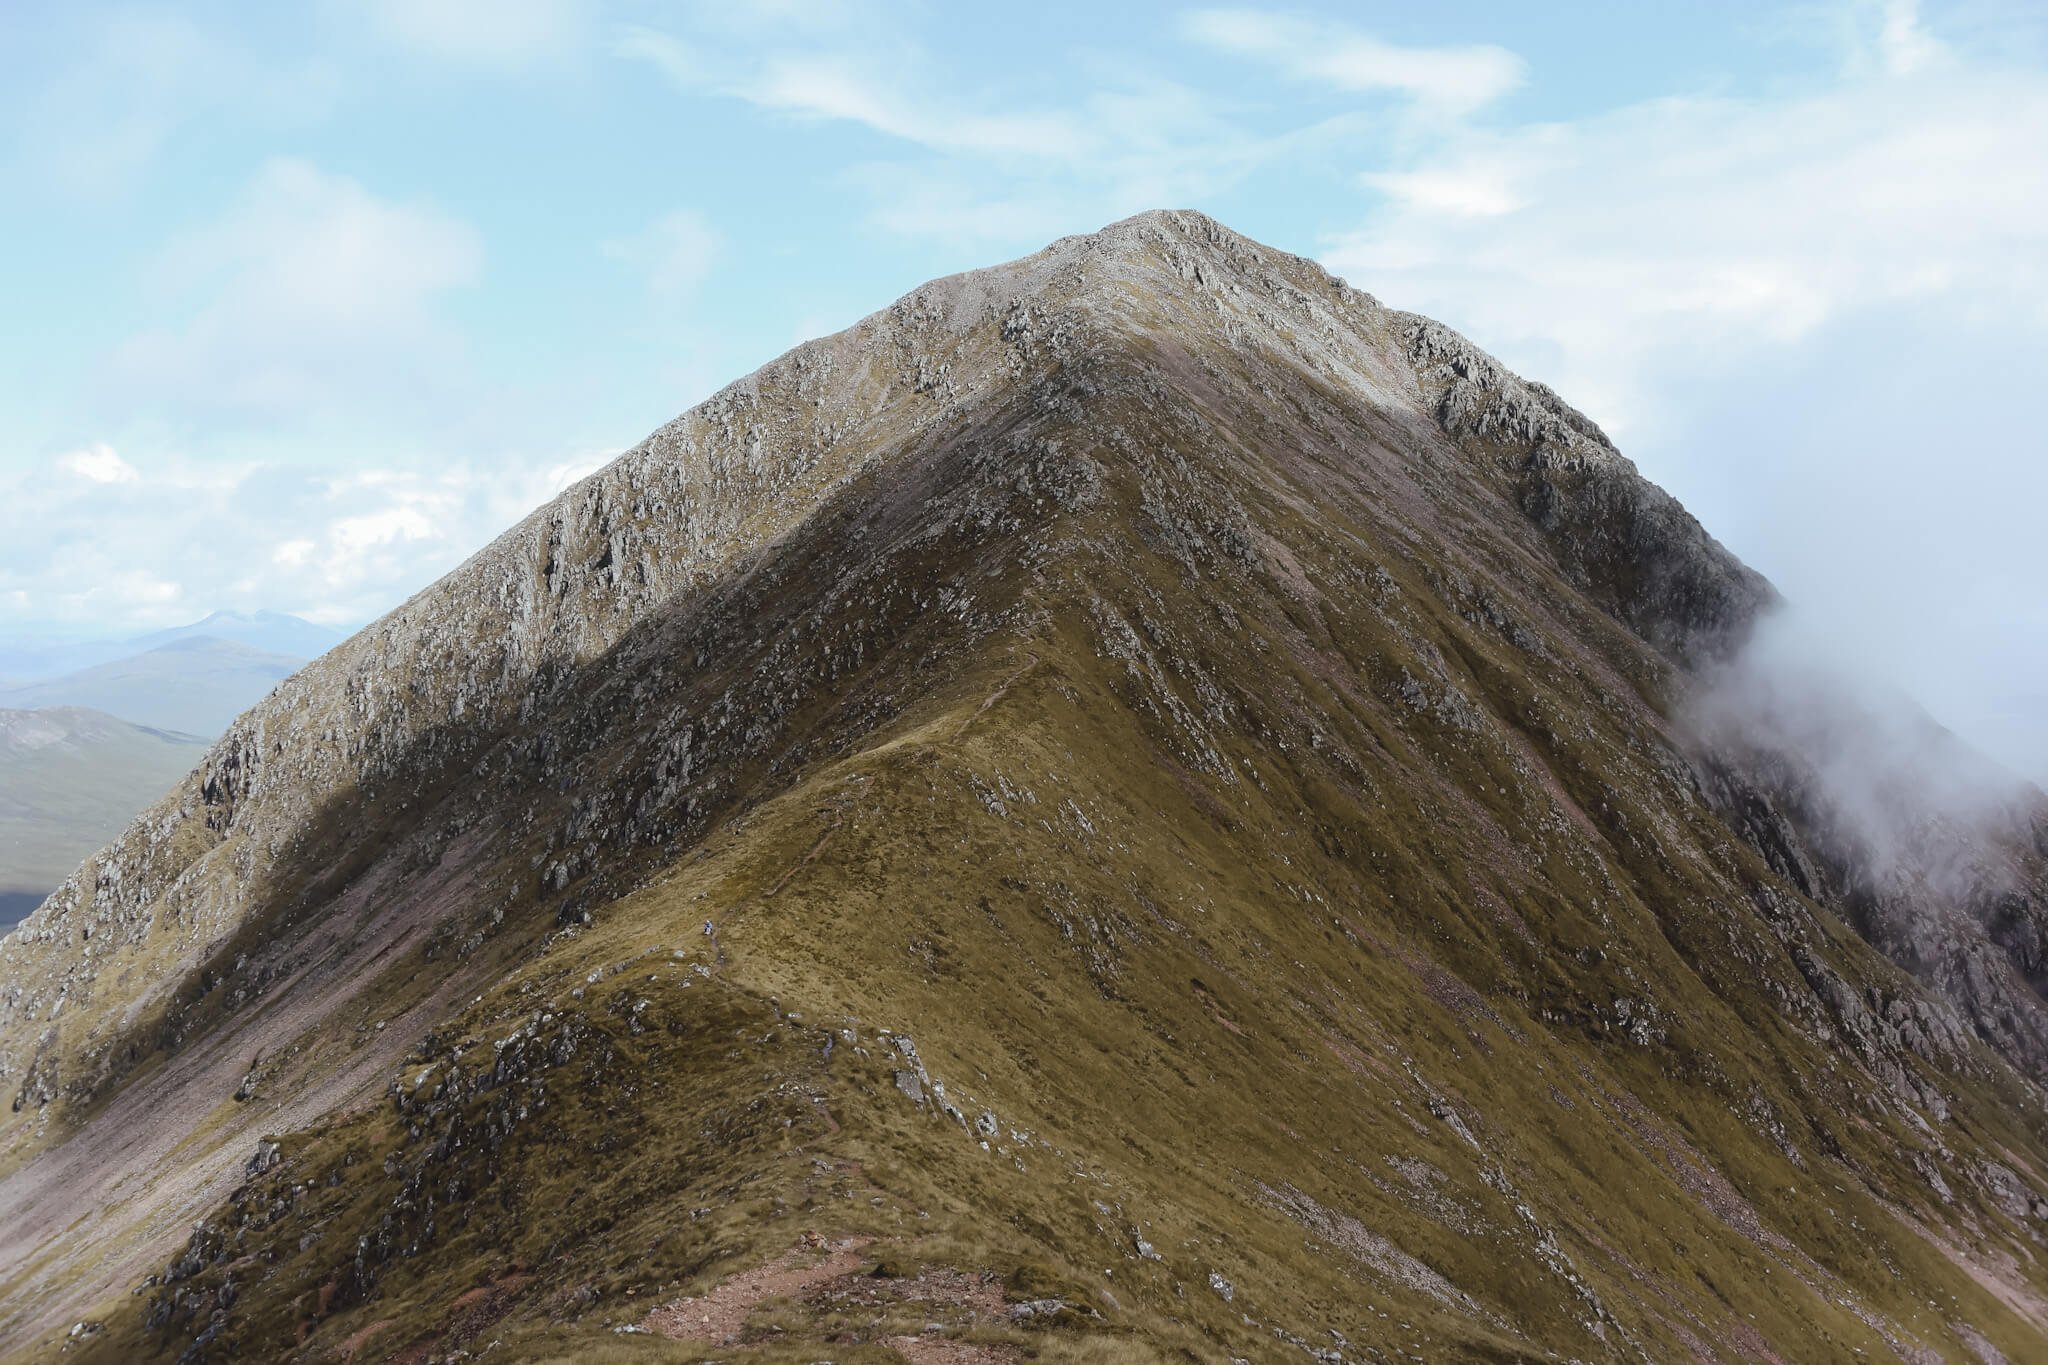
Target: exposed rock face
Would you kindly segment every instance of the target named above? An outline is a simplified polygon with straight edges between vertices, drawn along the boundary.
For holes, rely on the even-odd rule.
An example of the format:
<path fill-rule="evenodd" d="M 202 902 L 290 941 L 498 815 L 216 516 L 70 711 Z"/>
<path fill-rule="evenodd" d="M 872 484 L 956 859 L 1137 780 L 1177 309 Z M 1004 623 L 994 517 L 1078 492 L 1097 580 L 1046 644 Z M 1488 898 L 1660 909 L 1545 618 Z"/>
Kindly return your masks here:
<path fill-rule="evenodd" d="M 1835 910 L 1870 942 L 1936 992 L 1944 1026 L 1919 1032 L 1946 1038 L 1941 1050 L 1959 1055 L 1958 1033 L 1974 1033 L 2039 1084 L 2048 1083 L 2048 1013 L 2042 1007 L 2048 957 L 2048 865 L 2041 856 L 2048 819 L 2039 792 L 1997 770 L 1903 702 L 1893 714 L 1872 714 L 1861 699 L 1829 690 L 1825 679 L 1775 675 L 1741 659 L 1696 681 L 1704 693 L 1694 749 L 1706 792 L 1724 815 L 1797 890 Z"/>
<path fill-rule="evenodd" d="M 1522 381 L 1452 331 L 1428 319 L 1415 318 L 1405 327 L 1412 360 L 1444 430 L 1475 454 L 1493 456 L 1520 475 L 1515 492 L 1521 510 L 1550 536 L 1565 573 L 1650 644 L 1686 662 L 1699 663 L 1724 655 L 1741 644 L 1758 612 L 1774 600 L 1767 583 L 1724 551 L 1672 497 L 1639 477 L 1598 428 L 1544 385 Z"/>
<path fill-rule="evenodd" d="M 2039 891 L 2048 840 L 1996 836 L 1998 880 L 1881 879 L 1779 747 L 1675 725 L 1682 699 L 1735 655 L 1773 594 L 1567 405 L 1448 332 L 1192 214 L 1148 214 L 1000 268 L 934 282 L 843 334 L 803 346 L 660 431 L 246 714 L 191 776 L 0 946 L 0 1345 L 29 1351 L 93 1315 L 73 1352 L 219 1359 L 403 1352 L 570 1356 L 613 1333 L 682 1331 L 700 1298 L 765 1334 L 742 1289 L 788 1275 L 804 1296 L 773 1323 L 788 1351 L 899 1340 L 897 1319 L 1055 1355 L 1100 1332 L 1133 1358 L 1764 1358 L 2038 1352 L 2048 1325 Z M 863 1246 L 875 1277 L 798 1265 Z"/>

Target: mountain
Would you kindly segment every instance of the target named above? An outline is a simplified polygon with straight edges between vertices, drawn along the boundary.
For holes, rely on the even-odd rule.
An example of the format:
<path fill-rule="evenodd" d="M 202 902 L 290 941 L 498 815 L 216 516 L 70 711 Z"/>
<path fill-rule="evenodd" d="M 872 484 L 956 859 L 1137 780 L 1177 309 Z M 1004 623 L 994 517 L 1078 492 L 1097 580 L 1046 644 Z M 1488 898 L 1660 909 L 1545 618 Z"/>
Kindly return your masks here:
<path fill-rule="evenodd" d="M 197 737 L 132 725 L 114 717 L 79 707 L 39 710 L 0 710 L 0 932 L 29 912 L 87 856 L 119 834 L 138 813 L 184 777 L 204 755 L 207 743 Z"/>
<path fill-rule="evenodd" d="M 1872 737 L 1854 711 L 1754 672 L 1750 639 L 1777 599 L 1554 392 L 1515 377 L 1459 336 L 1192 213 L 1151 213 L 922 290 L 733 384 L 523 521 L 442 581 L 286 680 L 231 727 L 188 777 L 0 944 L 0 1351 L 93 1360 L 1722 1360 L 2034 1360 L 2048 1350 L 2048 1128 L 2043 1112 L 2048 810 L 2028 789 L 1961 811 L 1879 765 L 1880 793 L 1833 780 Z"/>
<path fill-rule="evenodd" d="M 266 653 L 304 659 L 316 657 L 342 640 L 340 633 L 285 613 L 263 610 L 247 613 L 222 609 L 192 624 L 139 636 L 130 642 L 136 652 L 151 650 L 170 643 L 201 637 L 232 642 Z"/>
<path fill-rule="evenodd" d="M 343 638 L 338 632 L 287 614 L 262 609 L 254 612 L 217 611 L 196 623 L 137 636 L 86 641 L 18 639 L 0 643 L 0 684 L 9 686 L 58 676 L 133 656 L 172 642 L 202 637 L 244 645 L 258 651 L 304 659 L 318 656 Z"/>
<path fill-rule="evenodd" d="M 11 635 L 0 643 L 0 685 L 14 686 L 41 678 L 54 676 L 135 653 L 135 648 L 126 641 L 104 640 L 79 641 L 29 633 Z"/>
<path fill-rule="evenodd" d="M 0 689 L 0 708 L 82 707 L 106 712 L 145 726 L 208 736 L 220 735 L 234 719 L 302 665 L 304 660 L 209 636 L 184 636 L 128 656 L 63 675 Z"/>
<path fill-rule="evenodd" d="M 104 641 L 9 653 L 36 676 L 0 680 L 0 897 L 0 930 L 24 916 L 79 863 L 194 766 L 202 736 L 212 739 L 309 657 L 322 652 L 340 637 L 299 618 L 268 611 L 252 613 L 217 612 L 191 625 L 123 641 Z M 46 671 L 68 662 L 77 670 L 52 676 Z"/>

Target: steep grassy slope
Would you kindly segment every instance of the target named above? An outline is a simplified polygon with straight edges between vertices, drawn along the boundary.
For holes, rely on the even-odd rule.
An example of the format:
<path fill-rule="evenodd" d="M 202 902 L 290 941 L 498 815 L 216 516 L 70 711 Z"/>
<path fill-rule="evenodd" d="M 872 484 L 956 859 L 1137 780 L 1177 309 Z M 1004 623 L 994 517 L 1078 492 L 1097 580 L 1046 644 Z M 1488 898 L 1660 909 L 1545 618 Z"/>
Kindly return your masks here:
<path fill-rule="evenodd" d="M 1150 215 L 1006 268 L 940 283 L 728 391 L 280 690 L 234 729 L 183 789 L 1 948 L 0 1047 L 11 1089 L 0 1290 L 9 1345 L 91 1358 L 989 1360 L 2031 1358 L 2048 1338 L 2048 1275 L 2037 1261 L 2048 1143 L 2025 1056 L 1861 939 L 1814 880 L 1802 892 L 1781 841 L 1819 838 L 1769 804 L 1771 778 L 1730 755 L 1692 755 L 1669 718 L 1693 668 L 1726 653 L 1770 595 L 1563 404 L 1438 330 L 1191 215 Z"/>
<path fill-rule="evenodd" d="M 0 710 L 0 932 L 31 910 L 89 854 L 116 836 L 138 812 L 179 781 L 203 755 L 204 742 L 196 737 L 146 728 L 80 707 L 27 711 Z"/>

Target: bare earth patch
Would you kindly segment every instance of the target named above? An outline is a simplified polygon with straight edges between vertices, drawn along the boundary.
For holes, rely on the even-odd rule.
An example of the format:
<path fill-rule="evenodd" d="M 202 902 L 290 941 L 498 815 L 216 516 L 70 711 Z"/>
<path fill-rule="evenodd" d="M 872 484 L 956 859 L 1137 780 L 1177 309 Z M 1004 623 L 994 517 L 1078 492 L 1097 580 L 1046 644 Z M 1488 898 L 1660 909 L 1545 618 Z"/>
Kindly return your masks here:
<path fill-rule="evenodd" d="M 832 1243 L 810 1236 L 774 1262 L 729 1277 L 703 1296 L 677 1300 L 650 1310 L 640 1325 L 671 1340 L 721 1343 L 738 1338 L 752 1309 L 771 1298 L 794 1297 L 815 1286 L 851 1273 L 860 1265 L 861 1252 L 873 1239 L 854 1238 Z"/>
<path fill-rule="evenodd" d="M 911 1302 L 959 1309 L 974 1317 L 997 1321 L 1006 1317 L 1006 1299 L 1000 1283 L 990 1277 L 973 1275 L 951 1267 L 935 1266 L 902 1278 L 877 1278 L 869 1276 L 848 1276 L 839 1282 L 819 1289 L 812 1298 L 837 1306 L 861 1305 L 871 1307 Z"/>
<path fill-rule="evenodd" d="M 991 1346 L 954 1340 L 934 1335 L 921 1337 L 901 1336 L 890 1338 L 887 1344 L 905 1358 L 909 1365 L 1007 1365 L 1022 1358 L 1014 1348 Z"/>
<path fill-rule="evenodd" d="M 339 1344 L 338 1349 L 339 1358 L 345 1362 L 353 1362 L 368 1344 L 372 1338 L 392 1325 L 389 1320 L 378 1320 L 367 1325 L 352 1334 Z"/>

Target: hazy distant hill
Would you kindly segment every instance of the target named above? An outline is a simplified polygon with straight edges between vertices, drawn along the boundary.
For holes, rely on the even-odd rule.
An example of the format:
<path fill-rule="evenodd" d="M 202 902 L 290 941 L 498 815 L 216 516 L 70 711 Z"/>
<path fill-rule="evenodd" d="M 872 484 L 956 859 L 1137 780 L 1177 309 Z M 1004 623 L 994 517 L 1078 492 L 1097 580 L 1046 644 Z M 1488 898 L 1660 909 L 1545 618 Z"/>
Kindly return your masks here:
<path fill-rule="evenodd" d="M 130 818 L 194 765 L 201 747 L 304 662 L 337 642 L 335 632 L 284 613 L 220 611 L 192 624 L 119 640 L 0 646 L 0 775 L 0 928 L 27 914 L 81 860 L 121 831 Z"/>
<path fill-rule="evenodd" d="M 252 612 L 217 611 L 198 622 L 137 637 L 128 642 L 129 652 L 139 652 L 186 639 L 205 637 L 237 643 L 257 650 L 302 659 L 316 658 L 344 638 L 337 632 L 285 613 L 266 611 Z"/>
<path fill-rule="evenodd" d="M 0 929 L 27 914 L 87 856 L 117 836 L 135 816 L 199 762 L 207 742 L 197 737 L 134 725 L 97 711 L 68 707 L 39 710 L 0 710 Z"/>
<path fill-rule="evenodd" d="M 134 655 L 0 690 L 0 706 L 24 710 L 56 706 L 92 708 L 140 725 L 213 737 L 303 663 L 304 659 L 207 636 L 180 638 Z"/>
<path fill-rule="evenodd" d="M 261 610 L 254 612 L 218 611 L 192 624 L 139 635 L 86 641 L 18 639 L 0 642 L 0 687 L 10 687 L 41 679 L 52 678 L 139 654 L 179 640 L 205 637 L 302 660 L 316 657 L 340 641 L 340 633 L 285 613 Z"/>

